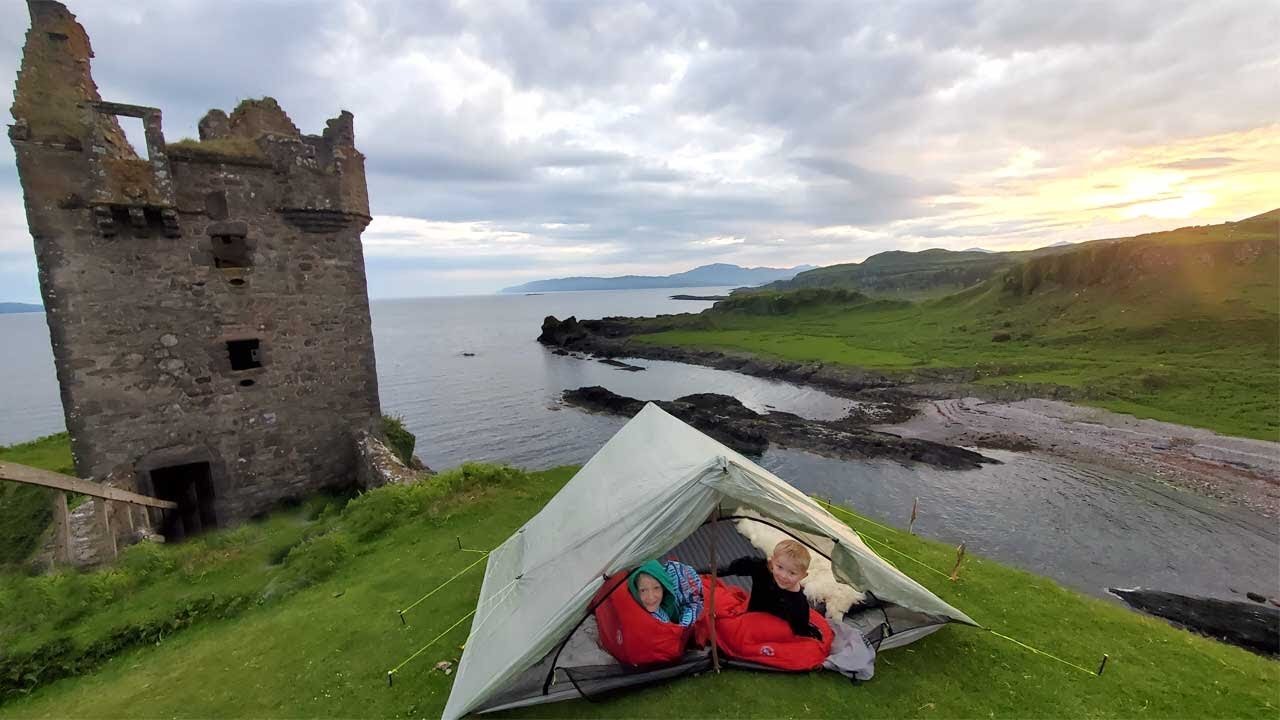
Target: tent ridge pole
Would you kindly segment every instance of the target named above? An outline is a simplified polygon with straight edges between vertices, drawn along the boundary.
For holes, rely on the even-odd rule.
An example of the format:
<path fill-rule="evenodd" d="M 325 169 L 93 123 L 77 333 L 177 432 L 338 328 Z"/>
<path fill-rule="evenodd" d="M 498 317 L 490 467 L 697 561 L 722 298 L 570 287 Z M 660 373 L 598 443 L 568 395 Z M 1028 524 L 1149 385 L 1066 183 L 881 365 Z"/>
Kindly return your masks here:
<path fill-rule="evenodd" d="M 720 513 L 718 501 L 715 512 L 716 520 L 711 533 L 710 547 L 711 580 L 708 604 L 710 611 L 709 616 L 712 663 L 714 671 L 718 674 L 720 670 L 716 625 L 717 618 L 716 614 L 715 593 L 718 577 L 717 545 L 716 540 L 718 533 L 718 525 Z"/>

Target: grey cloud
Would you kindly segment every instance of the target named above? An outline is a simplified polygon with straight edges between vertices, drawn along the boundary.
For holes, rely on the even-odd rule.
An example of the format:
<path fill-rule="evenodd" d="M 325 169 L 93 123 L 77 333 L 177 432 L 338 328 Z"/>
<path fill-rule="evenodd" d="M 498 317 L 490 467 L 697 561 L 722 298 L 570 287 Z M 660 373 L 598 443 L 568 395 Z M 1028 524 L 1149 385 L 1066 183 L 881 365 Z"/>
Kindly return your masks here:
<path fill-rule="evenodd" d="M 342 107 L 355 113 L 358 146 L 367 154 L 373 212 L 442 221 L 468 221 L 535 234 L 549 244 L 595 244 L 610 261 L 644 263 L 692 262 L 800 248 L 837 255 L 889 248 L 805 235 L 805 229 L 835 224 L 876 225 L 912 220 L 923 237 L 1053 231 L 1043 220 L 969 226 L 952 219 L 967 206 L 930 199 L 953 191 L 954 177 L 999 169 L 1018 148 L 1035 148 L 1052 168 L 1111 144 L 1137 146 L 1251 128 L 1275 122 L 1274 58 L 1280 55 L 1280 6 L 1247 0 L 1051 3 L 940 0 L 924 3 L 730 1 L 482 2 L 371 0 L 344 2 L 151 0 L 127 3 L 67 0 L 94 38 L 94 74 L 108 99 L 162 107 L 169 139 L 195 134 L 195 122 L 210 106 L 228 109 L 245 96 L 273 95 L 305 132 L 317 132 Z M 0 82 L 12 82 L 26 21 L 20 2 L 0 5 Z M 513 110 L 511 92 L 533 95 L 530 107 L 566 118 L 546 134 L 528 133 L 526 106 Z M 444 261 L 429 270 L 528 268 L 537 257 Z M 1179 170 L 1229 170 L 1233 149 L 1161 164 Z M 695 242 L 716 234 L 746 238 L 741 245 L 710 247 Z"/>
<path fill-rule="evenodd" d="M 689 179 L 689 175 L 666 168 L 658 167 L 641 167 L 630 170 L 626 175 L 626 179 L 634 182 L 647 183 L 677 183 Z"/>
<path fill-rule="evenodd" d="M 561 167 L 570 168 L 620 165 L 627 161 L 627 156 L 620 153 L 570 149 L 561 149 L 542 153 L 535 158 L 534 163 L 541 167 Z"/>
<path fill-rule="evenodd" d="M 878 188 L 897 195 L 919 196 L 933 194 L 942 194 L 953 190 L 949 185 L 936 181 L 924 182 L 900 175 L 873 171 L 847 161 L 828 157 L 793 157 L 791 162 L 803 168 L 844 180 L 854 185 Z"/>
<path fill-rule="evenodd" d="M 371 275 L 389 271 L 421 270 L 430 271 L 487 270 L 517 271 L 526 269 L 538 263 L 540 259 L 536 255 L 513 253 L 481 256 L 459 257 L 440 255 L 394 257 L 390 256 L 370 255 L 366 260 L 366 269 Z"/>
<path fill-rule="evenodd" d="M 509 182 L 529 178 L 529 170 L 491 152 L 473 154 L 442 149 L 418 148 L 405 148 L 398 151 L 371 150 L 368 155 L 369 162 L 379 173 L 400 178 L 412 178 L 434 183 L 473 182 Z"/>
<path fill-rule="evenodd" d="M 923 199 L 931 195 L 942 194 L 951 190 L 948 185 L 934 181 L 921 181 L 906 177 L 869 170 L 851 162 L 828 157 L 800 156 L 791 159 L 791 163 L 812 175 L 820 176 L 806 181 L 806 200 L 800 207 L 803 211 L 792 216 L 797 222 L 809 221 L 819 225 L 854 224 L 876 224 L 919 213 L 924 210 Z M 842 182 L 831 182 L 825 178 L 833 178 Z"/>

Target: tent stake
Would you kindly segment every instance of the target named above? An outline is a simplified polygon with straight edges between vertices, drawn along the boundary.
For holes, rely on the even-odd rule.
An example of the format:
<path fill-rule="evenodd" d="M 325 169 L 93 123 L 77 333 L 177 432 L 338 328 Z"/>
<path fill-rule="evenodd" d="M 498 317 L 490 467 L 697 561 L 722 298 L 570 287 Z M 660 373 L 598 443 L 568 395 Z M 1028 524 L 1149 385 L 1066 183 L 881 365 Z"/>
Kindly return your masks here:
<path fill-rule="evenodd" d="M 911 512 L 909 526 L 909 534 L 914 535 L 913 527 L 917 518 L 918 502 L 919 499 L 917 495 L 914 500 Z"/>
<path fill-rule="evenodd" d="M 959 571 L 965 555 L 965 543 L 961 543 L 957 549 L 956 563 L 950 575 L 950 580 L 955 581 L 959 579 Z"/>
<path fill-rule="evenodd" d="M 1108 654 L 1103 654 L 1102 659 L 1096 674 L 1099 676 L 1101 676 L 1107 664 L 1109 658 Z"/>
<path fill-rule="evenodd" d="M 457 545 L 459 550 L 462 550 L 463 548 L 461 541 L 460 536 L 456 536 Z"/>
<path fill-rule="evenodd" d="M 399 617 L 402 623 L 402 625 L 407 626 L 407 622 L 405 619 L 404 612 L 402 611 L 398 611 Z"/>
<path fill-rule="evenodd" d="M 393 687 L 393 675 L 394 671 L 388 671 L 387 676 L 387 681 L 388 687 Z"/>

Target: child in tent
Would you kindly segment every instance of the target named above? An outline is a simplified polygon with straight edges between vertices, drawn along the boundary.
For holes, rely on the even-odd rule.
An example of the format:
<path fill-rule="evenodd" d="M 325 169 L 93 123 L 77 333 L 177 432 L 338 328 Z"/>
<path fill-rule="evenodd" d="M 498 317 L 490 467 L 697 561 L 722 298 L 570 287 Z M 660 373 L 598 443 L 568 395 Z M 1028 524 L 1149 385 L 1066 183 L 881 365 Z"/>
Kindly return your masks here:
<path fill-rule="evenodd" d="M 702 612 L 703 602 L 701 580 L 693 567 L 676 561 L 659 562 L 655 560 L 647 560 L 628 576 L 628 585 L 633 596 L 642 607 L 657 619 L 687 627 L 696 621 Z"/>
<path fill-rule="evenodd" d="M 717 574 L 724 575 L 749 575 L 752 579 L 752 590 L 749 597 L 747 611 L 769 613 L 785 620 L 795 635 L 823 640 L 821 632 L 809 622 L 810 607 L 799 584 L 807 575 L 810 559 L 810 555 L 806 547 L 793 539 L 784 539 L 776 545 L 771 556 L 767 561 L 757 557 L 739 558 Z"/>

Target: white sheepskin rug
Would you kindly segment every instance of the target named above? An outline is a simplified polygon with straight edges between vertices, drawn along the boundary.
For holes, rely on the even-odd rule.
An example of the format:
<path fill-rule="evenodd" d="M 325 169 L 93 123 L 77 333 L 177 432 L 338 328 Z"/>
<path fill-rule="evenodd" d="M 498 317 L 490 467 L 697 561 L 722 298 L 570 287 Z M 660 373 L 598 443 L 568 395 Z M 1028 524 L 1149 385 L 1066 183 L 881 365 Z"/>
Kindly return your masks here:
<path fill-rule="evenodd" d="M 821 555 L 811 551 L 811 558 L 807 577 L 801 581 L 801 587 L 809 603 L 815 607 L 820 603 L 825 604 L 827 618 L 834 621 L 841 620 L 850 607 L 865 600 L 865 595 L 854 587 L 838 581 L 833 574 L 830 561 Z M 767 524 L 748 519 L 739 519 L 734 522 L 738 532 L 750 541 L 752 545 L 769 557 L 778 543 L 791 536 Z M 741 516 L 758 516 L 754 511 L 739 507 L 733 514 Z"/>

